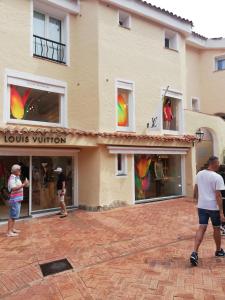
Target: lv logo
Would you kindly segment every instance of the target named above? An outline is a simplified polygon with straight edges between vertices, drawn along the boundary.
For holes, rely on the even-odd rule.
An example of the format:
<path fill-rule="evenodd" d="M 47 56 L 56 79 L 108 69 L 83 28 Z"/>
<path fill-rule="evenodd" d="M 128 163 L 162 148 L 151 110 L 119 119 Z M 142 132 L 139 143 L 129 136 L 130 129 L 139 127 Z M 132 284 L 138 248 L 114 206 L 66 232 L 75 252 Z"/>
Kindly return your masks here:
<path fill-rule="evenodd" d="M 152 119 L 152 123 L 151 128 L 156 128 L 157 126 L 157 121 L 158 117 L 153 117 Z"/>

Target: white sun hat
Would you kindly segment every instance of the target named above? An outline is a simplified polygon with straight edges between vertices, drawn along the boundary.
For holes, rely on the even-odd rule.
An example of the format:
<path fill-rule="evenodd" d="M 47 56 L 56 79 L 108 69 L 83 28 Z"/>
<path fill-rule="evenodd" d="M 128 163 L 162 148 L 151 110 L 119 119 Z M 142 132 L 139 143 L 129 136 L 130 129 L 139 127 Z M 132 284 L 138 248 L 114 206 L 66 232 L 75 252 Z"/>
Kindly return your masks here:
<path fill-rule="evenodd" d="M 15 164 L 11 167 L 11 171 L 12 173 L 18 170 L 21 170 L 21 166 L 17 164 Z"/>
<path fill-rule="evenodd" d="M 55 172 L 61 173 L 62 172 L 62 168 L 61 167 L 57 167 L 54 171 Z"/>

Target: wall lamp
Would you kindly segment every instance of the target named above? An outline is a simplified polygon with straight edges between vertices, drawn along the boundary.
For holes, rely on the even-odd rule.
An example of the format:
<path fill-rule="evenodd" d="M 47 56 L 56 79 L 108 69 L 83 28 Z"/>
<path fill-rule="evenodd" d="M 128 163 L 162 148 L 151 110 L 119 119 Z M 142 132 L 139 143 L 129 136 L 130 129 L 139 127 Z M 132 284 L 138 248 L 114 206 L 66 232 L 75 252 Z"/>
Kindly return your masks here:
<path fill-rule="evenodd" d="M 204 137 L 204 133 L 201 129 L 200 127 L 196 132 L 195 135 L 199 143 L 200 142 L 202 141 Z"/>

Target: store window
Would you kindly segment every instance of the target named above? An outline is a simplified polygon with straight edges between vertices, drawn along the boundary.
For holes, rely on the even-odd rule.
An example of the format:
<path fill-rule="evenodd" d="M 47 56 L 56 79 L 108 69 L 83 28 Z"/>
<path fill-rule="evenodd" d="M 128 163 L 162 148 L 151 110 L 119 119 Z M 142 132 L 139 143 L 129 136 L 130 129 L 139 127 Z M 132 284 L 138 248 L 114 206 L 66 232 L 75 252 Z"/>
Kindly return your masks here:
<path fill-rule="evenodd" d="M 15 120 L 22 120 L 38 122 L 55 123 L 60 123 L 60 95 L 56 93 L 41 90 L 37 89 L 33 89 L 12 85 L 10 85 L 10 119 Z"/>
<path fill-rule="evenodd" d="M 0 156 L 0 221 L 2 221 L 8 219 L 8 199 L 10 195 L 9 196 L 8 187 L 8 180 L 11 173 L 11 167 L 15 164 L 19 164 L 21 167 L 21 180 L 24 181 L 26 177 L 29 181 L 29 157 L 25 156 Z M 29 214 L 29 191 L 30 187 L 26 187 L 25 189 L 24 187 L 24 194 L 23 201 L 21 204 L 21 212 L 20 216 L 23 217 L 27 217 Z"/>
<path fill-rule="evenodd" d="M 134 107 L 133 103 L 134 101 L 133 88 L 133 83 L 117 82 L 117 127 L 118 131 L 133 131 L 134 129 Z"/>
<path fill-rule="evenodd" d="M 121 154 L 117 154 L 116 159 L 117 164 L 116 167 L 117 167 L 116 171 L 116 175 L 119 176 L 123 176 L 127 175 L 127 159 L 126 155 Z"/>
<path fill-rule="evenodd" d="M 73 199 L 72 195 L 73 187 L 73 161 L 72 157 L 33 157 L 32 160 L 32 211 L 44 210 L 45 209 L 57 208 L 59 205 L 56 195 L 58 174 L 54 171 L 57 167 L 61 167 L 66 178 L 66 187 L 65 202 L 67 206 L 73 205 Z"/>
<path fill-rule="evenodd" d="M 43 13 L 38 11 L 34 11 L 33 14 L 33 55 L 39 57 L 44 58 L 61 63 L 66 63 L 66 45 L 64 42 L 65 39 L 63 34 L 64 32 L 63 28 L 64 22 L 58 18 Z"/>
<path fill-rule="evenodd" d="M 27 74 L 10 71 L 7 77 L 7 99 L 5 99 L 5 118 L 8 123 L 41 125 L 56 126 L 65 126 L 66 122 L 66 83 L 63 82 L 35 76 L 31 74 Z"/>
<path fill-rule="evenodd" d="M 6 220 L 8 217 L 8 199 L 9 195 L 7 187 L 8 179 L 11 173 L 11 168 L 13 164 L 19 164 L 21 167 L 21 180 L 24 181 L 26 177 L 30 183 L 29 187 L 24 188 L 24 199 L 21 208 L 21 217 L 27 217 L 31 213 L 48 209 L 49 210 L 60 207 L 57 198 L 57 183 L 58 175 L 54 171 L 57 167 L 61 167 L 66 179 L 66 187 L 65 202 L 67 206 L 73 206 L 74 204 L 74 161 L 73 157 L 69 156 L 31 156 L 33 157 L 25 156 L 0 156 L 0 221 Z"/>
<path fill-rule="evenodd" d="M 179 99 L 174 98 L 170 97 L 165 97 L 163 103 L 163 113 L 162 111 L 163 117 L 163 130 L 174 131 L 180 131 L 181 125 L 181 100 Z"/>
<path fill-rule="evenodd" d="M 147 155 L 137 154 L 134 156 L 135 166 L 135 200 L 137 201 L 141 200 L 167 197 L 176 196 L 181 196 L 182 194 L 181 162 L 181 155 Z"/>

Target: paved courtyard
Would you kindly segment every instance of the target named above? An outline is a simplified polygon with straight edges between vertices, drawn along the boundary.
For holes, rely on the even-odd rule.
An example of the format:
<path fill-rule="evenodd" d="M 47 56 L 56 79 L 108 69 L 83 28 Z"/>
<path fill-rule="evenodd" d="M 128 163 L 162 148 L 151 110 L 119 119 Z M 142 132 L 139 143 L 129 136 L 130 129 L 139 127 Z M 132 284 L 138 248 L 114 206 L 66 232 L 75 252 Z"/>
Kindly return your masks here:
<path fill-rule="evenodd" d="M 177 199 L 168 201 L 122 208 L 104 212 L 93 212 L 77 211 L 70 213 L 68 218 L 60 219 L 57 215 L 18 222 L 18 228 L 22 230 L 20 238 L 5 238 L 6 225 L 0 226 L 0 299 L 33 299 L 42 300 L 49 299 L 56 300 L 60 299 L 73 300 L 105 300 L 130 299 L 145 300 L 149 299 L 158 300 L 162 299 L 169 300 L 193 299 L 200 300 L 225 300 L 225 259 L 214 257 L 214 247 L 211 228 L 208 232 L 200 252 L 200 265 L 196 268 L 190 267 L 188 258 L 193 247 L 193 238 L 195 233 L 197 219 L 194 204 L 188 199 Z M 39 264 L 67 257 L 74 269 L 69 271 L 50 276 L 43 277 L 40 270 Z"/>

